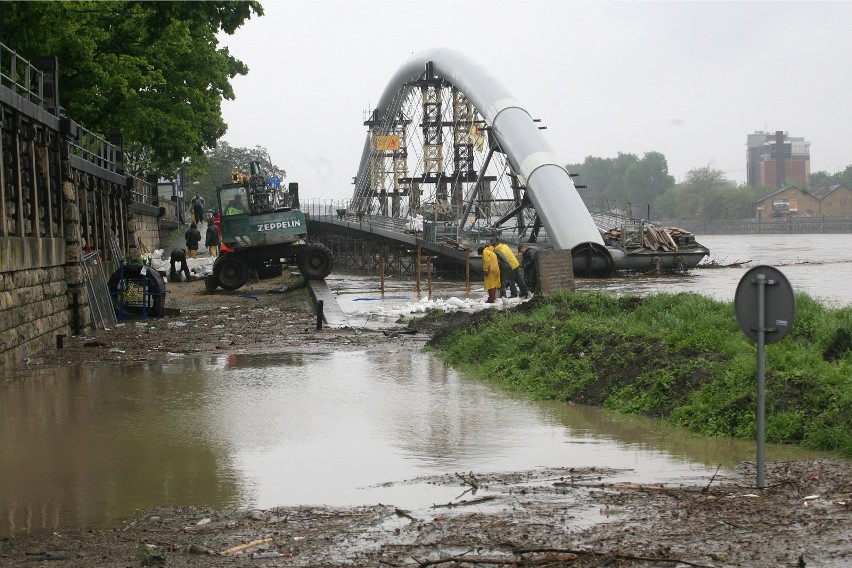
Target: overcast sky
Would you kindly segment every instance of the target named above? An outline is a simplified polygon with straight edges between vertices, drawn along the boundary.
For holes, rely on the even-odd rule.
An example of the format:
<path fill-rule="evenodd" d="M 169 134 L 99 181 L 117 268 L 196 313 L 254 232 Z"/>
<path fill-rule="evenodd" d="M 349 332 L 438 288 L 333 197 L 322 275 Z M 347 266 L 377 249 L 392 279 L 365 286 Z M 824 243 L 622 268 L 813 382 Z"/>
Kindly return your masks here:
<path fill-rule="evenodd" d="M 745 138 L 750 132 L 782 130 L 811 142 L 811 170 L 835 172 L 852 163 L 852 2 L 741 2 L 415 1 L 267 1 L 263 1 L 265 16 L 248 21 L 234 36 L 224 36 L 223 44 L 250 68 L 249 75 L 233 80 L 236 100 L 223 102 L 224 119 L 230 125 L 224 139 L 234 147 L 266 147 L 273 161 L 288 172 L 287 182 L 298 181 L 304 198 L 350 198 L 366 133 L 365 114 L 373 107 L 393 74 L 414 52 L 443 46 L 463 53 L 493 73 L 546 129 L 545 136 L 564 164 L 582 162 L 586 156 L 615 157 L 618 152 L 665 154 L 671 174 L 680 182 L 690 169 L 709 166 L 725 171 L 730 179 L 745 182 Z"/>

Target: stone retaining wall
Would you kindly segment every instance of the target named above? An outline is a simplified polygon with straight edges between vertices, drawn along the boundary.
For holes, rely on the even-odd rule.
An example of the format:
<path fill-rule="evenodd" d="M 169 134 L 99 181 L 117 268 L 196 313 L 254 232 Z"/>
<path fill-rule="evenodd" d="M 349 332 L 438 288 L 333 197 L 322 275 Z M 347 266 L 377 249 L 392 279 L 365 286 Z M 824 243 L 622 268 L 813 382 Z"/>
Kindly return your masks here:
<path fill-rule="evenodd" d="M 134 203 L 132 210 L 133 217 L 128 221 L 128 229 L 136 235 L 137 240 L 135 244 L 139 245 L 141 242 L 140 253 L 146 249 L 151 252 L 160 247 L 160 227 L 162 218 L 159 207 Z"/>
<path fill-rule="evenodd" d="M 103 260 L 107 280 L 119 261 L 128 255 L 130 245 L 142 241 L 151 251 L 159 246 L 159 207 L 134 202 L 133 189 L 139 181 L 123 174 L 123 155 L 119 146 L 101 139 L 99 148 L 92 144 L 94 136 L 68 118 L 56 116 L 4 86 L 0 86 L 0 370 L 57 347 L 57 337 L 81 333 L 92 326 L 82 262 L 85 253 L 96 252 Z"/>
<path fill-rule="evenodd" d="M 0 314 L 0 369 L 17 361 L 29 359 L 56 345 L 56 335 L 69 335 L 71 328 L 71 313 L 68 308 L 68 289 L 65 270 L 65 239 L 35 238 L 0 238 Z"/>

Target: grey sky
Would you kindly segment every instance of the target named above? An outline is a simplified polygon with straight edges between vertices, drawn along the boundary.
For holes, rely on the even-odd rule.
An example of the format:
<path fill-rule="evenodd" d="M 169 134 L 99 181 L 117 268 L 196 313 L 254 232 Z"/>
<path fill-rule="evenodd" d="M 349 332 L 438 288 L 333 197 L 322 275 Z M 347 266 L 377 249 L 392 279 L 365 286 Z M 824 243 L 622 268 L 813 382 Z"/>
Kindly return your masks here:
<path fill-rule="evenodd" d="M 708 166 L 726 171 L 730 179 L 745 181 L 745 135 L 758 130 L 784 130 L 811 142 L 811 170 L 835 172 L 851 164 L 852 94 L 852 31 L 852 2 L 733 2 L 405 1 L 316 1 L 263 1 L 266 16 L 253 19 L 222 43 L 251 68 L 248 76 L 233 80 L 237 100 L 224 102 L 223 113 L 229 128 L 224 140 L 237 147 L 266 146 L 274 162 L 288 170 L 288 181 L 299 181 L 302 194 L 309 198 L 348 198 L 366 134 L 363 121 L 393 74 L 412 54 L 429 48 L 448 47 L 472 57 L 499 79 L 546 128 L 545 136 L 564 163 L 582 162 L 586 156 L 614 157 L 620 152 L 660 151 L 667 157 L 670 172 L 680 182 L 690 169 Z"/>

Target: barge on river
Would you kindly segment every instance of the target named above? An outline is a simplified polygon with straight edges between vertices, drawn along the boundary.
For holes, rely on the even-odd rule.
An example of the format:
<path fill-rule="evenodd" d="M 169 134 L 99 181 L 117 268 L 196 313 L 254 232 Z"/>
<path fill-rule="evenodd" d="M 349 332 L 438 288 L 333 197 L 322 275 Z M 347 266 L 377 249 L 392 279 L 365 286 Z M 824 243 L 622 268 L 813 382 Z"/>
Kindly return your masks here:
<path fill-rule="evenodd" d="M 584 255 L 582 250 L 573 250 L 573 271 L 576 276 L 607 276 L 614 273 L 635 272 L 683 273 L 695 267 L 710 253 L 709 249 L 696 241 L 694 234 L 681 228 L 661 226 L 647 221 L 609 213 L 591 213 L 598 227 L 611 260 L 610 264 L 598 254 Z M 543 250 L 552 248 L 545 234 L 543 239 L 527 244 L 532 248 Z M 481 257 L 471 257 L 471 269 L 481 273 Z M 519 243 L 509 240 L 504 240 L 514 247 Z M 472 251 L 476 250 L 476 245 L 470 245 Z"/>
<path fill-rule="evenodd" d="M 663 271 L 684 272 L 696 266 L 710 253 L 709 249 L 696 241 L 694 234 L 681 228 L 673 227 L 665 227 L 643 220 L 613 214 L 593 213 L 592 216 L 601 231 L 605 244 L 613 259 L 613 268 L 615 272 L 634 271 Z M 575 261 L 575 273 L 581 274 L 584 268 Z"/>

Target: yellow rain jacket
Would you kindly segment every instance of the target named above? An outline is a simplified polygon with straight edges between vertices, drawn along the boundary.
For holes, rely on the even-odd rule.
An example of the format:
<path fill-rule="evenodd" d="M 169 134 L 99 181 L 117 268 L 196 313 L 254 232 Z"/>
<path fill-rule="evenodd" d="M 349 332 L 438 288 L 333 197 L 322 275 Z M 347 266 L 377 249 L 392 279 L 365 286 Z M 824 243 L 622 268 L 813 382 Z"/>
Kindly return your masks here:
<path fill-rule="evenodd" d="M 494 288 L 499 288 L 501 284 L 500 272 L 497 257 L 492 246 L 488 246 L 483 249 L 482 256 L 482 260 L 484 276 L 484 287 L 486 290 Z"/>
<path fill-rule="evenodd" d="M 520 264 L 517 258 L 510 248 L 504 243 L 499 243 L 495 248 L 504 255 L 513 270 L 517 269 Z M 506 275 L 507 280 L 510 275 Z"/>

